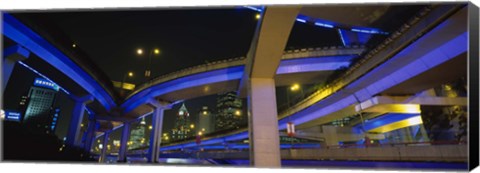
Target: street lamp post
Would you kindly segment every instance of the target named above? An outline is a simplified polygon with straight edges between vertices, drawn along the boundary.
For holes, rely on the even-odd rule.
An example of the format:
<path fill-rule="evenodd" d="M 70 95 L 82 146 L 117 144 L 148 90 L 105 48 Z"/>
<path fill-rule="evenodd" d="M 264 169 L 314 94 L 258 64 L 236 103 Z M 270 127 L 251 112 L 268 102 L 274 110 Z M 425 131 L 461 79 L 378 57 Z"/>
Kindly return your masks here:
<path fill-rule="evenodd" d="M 160 54 L 160 50 L 158 48 L 154 48 L 149 51 L 148 62 L 146 66 L 145 74 L 145 78 L 148 80 L 150 80 L 151 72 L 151 63 L 152 59 L 151 61 L 153 55 L 158 55 Z M 137 54 L 139 55 L 143 55 L 144 52 L 143 49 L 137 49 Z"/>
<path fill-rule="evenodd" d="M 120 90 L 123 96 L 124 90 L 124 84 L 128 75 L 128 77 L 133 77 L 133 72 L 127 72 L 129 73 L 125 73 L 122 80 L 120 88 Z"/>

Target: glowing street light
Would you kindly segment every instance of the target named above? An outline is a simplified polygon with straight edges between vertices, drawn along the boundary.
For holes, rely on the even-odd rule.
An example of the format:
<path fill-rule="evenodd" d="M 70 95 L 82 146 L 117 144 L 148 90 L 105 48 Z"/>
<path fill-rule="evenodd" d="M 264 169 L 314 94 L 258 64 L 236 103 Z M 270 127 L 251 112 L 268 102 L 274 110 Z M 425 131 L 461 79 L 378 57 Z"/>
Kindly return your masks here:
<path fill-rule="evenodd" d="M 240 116 L 241 115 L 241 111 L 240 110 L 236 110 L 235 113 L 236 116 Z"/>
<path fill-rule="evenodd" d="M 153 128 L 151 124 L 148 128 L 149 130 L 153 130 L 151 129 Z"/>
<path fill-rule="evenodd" d="M 257 20 L 261 18 L 261 15 L 260 14 L 256 14 L 255 18 L 257 19 Z"/>
<path fill-rule="evenodd" d="M 191 124 L 190 127 L 191 129 L 195 128 L 194 124 Z"/>
<path fill-rule="evenodd" d="M 151 64 L 151 60 L 153 55 L 159 55 L 160 53 L 160 49 L 156 48 L 152 49 L 150 49 L 148 57 L 149 59 L 146 70 L 145 71 L 145 76 L 147 79 L 148 80 L 150 78 L 151 74 L 150 68 Z M 139 55 L 143 55 L 143 49 L 137 49 L 137 54 Z"/>
<path fill-rule="evenodd" d="M 133 72 L 128 72 L 128 76 L 131 77 L 133 77 Z"/>
<path fill-rule="evenodd" d="M 207 111 L 203 111 L 203 115 L 207 115 L 209 113 Z"/>
<path fill-rule="evenodd" d="M 138 55 L 142 55 L 143 54 L 143 50 L 141 49 L 137 49 L 137 53 Z"/>
<path fill-rule="evenodd" d="M 198 132 L 198 135 L 201 136 L 203 134 L 200 130 L 200 132 Z"/>
<path fill-rule="evenodd" d="M 291 86 L 290 89 L 292 91 L 298 91 L 296 90 L 300 89 L 300 85 L 299 84 L 295 84 Z"/>

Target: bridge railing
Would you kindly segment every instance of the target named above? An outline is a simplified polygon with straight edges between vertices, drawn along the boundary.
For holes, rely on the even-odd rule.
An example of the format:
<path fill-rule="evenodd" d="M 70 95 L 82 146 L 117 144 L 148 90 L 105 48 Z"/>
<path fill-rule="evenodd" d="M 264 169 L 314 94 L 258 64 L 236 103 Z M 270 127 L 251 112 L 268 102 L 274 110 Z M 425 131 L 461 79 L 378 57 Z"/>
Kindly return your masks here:
<path fill-rule="evenodd" d="M 282 159 L 322 159 L 345 160 L 374 160 L 381 161 L 379 160 L 398 161 L 428 161 L 451 162 L 467 162 L 468 158 L 468 149 L 465 142 L 451 141 L 442 141 L 438 142 L 418 142 L 396 143 L 385 144 L 363 145 L 347 145 L 329 146 L 317 148 L 303 149 L 296 149 L 294 148 L 281 151 Z"/>
<path fill-rule="evenodd" d="M 414 142 L 396 143 L 373 145 L 368 146 L 362 145 L 343 145 L 316 147 L 307 147 L 297 148 L 293 147 L 289 148 L 283 148 L 281 151 L 281 155 L 282 159 L 319 160 L 317 159 L 336 160 L 353 160 L 386 161 L 428 161 L 451 162 L 466 162 L 468 158 L 468 152 L 466 142 L 450 141 L 441 141 L 437 142 Z M 200 150 L 202 149 L 192 150 L 176 151 L 162 152 L 161 157 L 166 158 L 185 158 L 208 159 L 249 159 L 249 151 L 248 147 L 243 149 L 213 150 Z"/>
<path fill-rule="evenodd" d="M 450 15 L 455 12 L 461 7 L 457 6 L 453 7 L 449 6 L 445 11 L 444 7 L 440 7 L 443 13 L 440 18 L 436 12 L 430 16 L 429 15 L 437 6 L 427 6 L 396 31 L 394 32 L 380 44 L 366 53 L 365 56 L 355 63 L 350 65 L 350 67 L 342 74 L 334 80 L 316 91 L 300 101 L 296 103 L 289 109 L 279 112 L 279 118 L 281 119 L 300 111 L 321 100 L 335 93 L 354 81 L 360 78 L 364 75 L 392 57 L 429 31 L 446 19 Z"/>
<path fill-rule="evenodd" d="M 238 57 L 215 61 L 190 67 L 177 71 L 158 76 L 145 83 L 141 85 L 134 91 L 127 96 L 128 98 L 134 95 L 140 91 L 149 87 L 156 84 L 197 73 L 224 68 L 228 67 L 235 66 L 245 65 L 246 61 L 245 57 L 244 56 Z M 359 55 L 364 51 L 365 47 L 362 45 L 355 45 L 351 46 L 329 46 L 313 48 L 305 48 L 285 51 L 281 59 L 291 59 L 313 57 L 329 56 L 342 55 Z"/>

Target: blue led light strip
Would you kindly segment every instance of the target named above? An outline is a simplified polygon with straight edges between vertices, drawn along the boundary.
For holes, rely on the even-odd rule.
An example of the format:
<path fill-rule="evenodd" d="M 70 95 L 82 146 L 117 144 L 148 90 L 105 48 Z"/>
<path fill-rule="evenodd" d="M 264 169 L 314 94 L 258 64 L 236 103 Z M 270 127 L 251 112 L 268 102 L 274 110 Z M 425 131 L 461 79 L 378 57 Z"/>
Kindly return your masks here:
<path fill-rule="evenodd" d="M 340 36 L 341 40 L 343 44 L 343 46 L 346 46 L 345 40 L 343 36 L 343 34 L 341 30 L 342 29 L 337 29 Z"/>
<path fill-rule="evenodd" d="M 244 7 L 258 12 L 262 12 L 262 9 L 256 7 L 250 6 L 244 6 Z"/>
<path fill-rule="evenodd" d="M 336 26 L 335 27 L 334 22 L 327 21 L 320 19 L 314 19 L 304 15 L 299 14 L 297 18 L 296 17 L 296 21 L 304 23 L 309 23 L 309 21 L 313 21 L 313 24 L 316 26 L 327 28 L 333 28 L 342 29 L 338 26 Z M 351 27 L 347 29 L 354 32 L 358 32 L 372 34 L 379 34 L 386 35 L 390 34 L 388 32 L 384 32 L 378 29 L 373 28 L 357 27 Z M 259 8 L 251 6 L 244 6 L 244 7 L 258 12 L 262 12 L 263 10 Z"/>
<path fill-rule="evenodd" d="M 23 61 L 19 61 L 17 62 L 27 68 L 33 72 L 37 74 L 48 81 L 58 86 L 60 90 L 64 92 L 69 95 L 70 95 L 70 92 L 69 92 L 62 87 L 56 83 L 54 82 L 50 79 L 36 70 L 22 62 Z"/>

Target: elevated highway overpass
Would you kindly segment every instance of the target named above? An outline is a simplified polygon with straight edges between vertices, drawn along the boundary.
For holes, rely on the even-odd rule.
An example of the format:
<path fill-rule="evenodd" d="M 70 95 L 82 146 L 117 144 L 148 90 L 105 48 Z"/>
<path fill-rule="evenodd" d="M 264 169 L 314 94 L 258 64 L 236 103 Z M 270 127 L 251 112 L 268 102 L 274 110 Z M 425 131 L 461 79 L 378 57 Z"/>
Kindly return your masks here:
<path fill-rule="evenodd" d="M 170 108 L 172 104 L 181 101 L 227 91 L 238 91 L 245 94 L 249 87 L 256 87 L 251 83 L 252 79 L 267 78 L 274 84 L 268 84 L 269 92 L 276 86 L 285 86 L 294 82 L 304 84 L 322 82 L 336 70 L 345 66 L 351 67 L 334 81 L 282 112 L 268 112 L 275 115 L 274 120 L 278 119 L 278 127 L 272 130 L 285 130 L 287 122 L 293 122 L 300 129 L 305 129 L 338 119 L 357 114 L 370 108 L 393 104 L 404 105 L 410 104 L 421 105 L 465 105 L 465 98 L 448 98 L 424 97 L 418 93 L 466 75 L 468 39 L 466 10 L 464 6 L 457 5 L 429 6 L 399 29 L 377 47 L 369 50 L 362 46 L 327 47 L 323 48 L 308 48 L 291 51 L 283 51 L 293 21 L 283 21 L 278 19 L 283 13 L 274 10 L 263 12 L 265 22 L 257 30 L 251 50 L 247 56 L 200 65 L 158 77 L 139 87 L 122 100 L 118 99 L 89 72 L 84 71 L 53 46 L 11 16 L 7 15 L 5 35 L 28 49 L 72 79 L 88 93 L 87 97 L 74 97 L 79 102 L 77 112 L 79 112 L 72 124 L 72 136 L 78 135 L 79 121 L 87 104 L 92 102 L 100 104 L 103 109 L 95 109 L 91 120 L 103 123 L 102 128 L 90 130 L 90 136 L 94 136 L 95 131 L 104 133 L 106 138 L 114 127 L 124 126 L 120 159 L 125 158 L 126 142 L 128 138 L 128 124 L 146 115 L 153 114 L 154 118 L 153 128 L 156 133 L 161 133 L 161 126 L 163 119 L 163 111 Z M 161 139 L 152 134 L 149 152 L 149 161 L 157 161 L 159 152 L 199 146 L 193 141 L 187 141 L 160 146 Z M 246 139 L 252 131 L 247 129 L 240 130 L 217 136 L 205 137 L 200 146 L 205 146 L 225 142 Z M 268 67 L 275 70 L 265 71 L 257 69 L 266 63 L 257 60 L 271 50 L 276 60 Z M 285 26 L 276 28 L 283 33 L 279 42 L 275 44 L 265 33 L 265 28 L 272 28 L 278 25 Z M 295 21 L 298 11 L 293 8 L 286 10 Z M 379 98 L 385 98 L 394 102 L 373 102 Z M 358 63 L 351 64 L 352 60 L 363 54 Z M 393 110 L 382 110 L 382 115 L 390 113 Z M 270 44 L 277 46 L 265 47 Z M 72 141 L 73 145 L 79 141 Z"/>
<path fill-rule="evenodd" d="M 399 95 L 406 96 L 403 100 L 396 103 L 401 104 L 448 105 L 466 105 L 466 98 L 460 98 L 452 100 L 447 98 L 424 98 L 415 94 L 424 90 L 460 77 L 466 74 L 466 50 L 467 37 L 466 32 L 466 21 L 461 19 L 466 13 L 465 9 L 444 14 L 446 9 L 435 9 L 413 23 L 405 25 L 412 29 L 397 35 L 395 39 L 388 40 L 383 47 L 387 48 L 369 54 L 369 58 L 359 65 L 353 67 L 347 73 L 329 86 L 314 93 L 290 109 L 279 114 L 279 130 L 285 129 L 286 122 L 293 122 L 300 128 L 306 128 L 344 117 L 357 114 L 355 106 L 378 95 L 393 96 Z M 247 129 L 228 135 L 221 135 L 216 137 L 206 138 L 201 142 L 205 145 L 248 138 Z M 162 151 L 172 150 L 197 146 L 194 142 L 184 142 L 161 147 Z M 436 25 L 426 22 L 447 17 L 441 15 L 450 16 L 446 21 L 438 20 Z M 452 69 L 448 75 L 437 75 L 441 72 L 445 73 L 447 69 Z M 396 50 L 403 45 L 403 50 Z M 429 102 L 424 99 L 436 100 Z M 398 85 L 406 90 L 399 89 Z M 422 50 L 411 51 L 418 48 Z M 417 33 L 425 33 L 420 35 Z"/>

